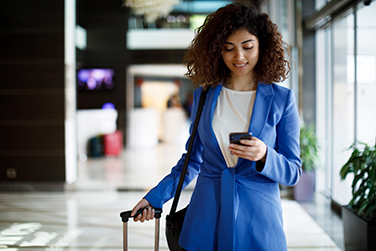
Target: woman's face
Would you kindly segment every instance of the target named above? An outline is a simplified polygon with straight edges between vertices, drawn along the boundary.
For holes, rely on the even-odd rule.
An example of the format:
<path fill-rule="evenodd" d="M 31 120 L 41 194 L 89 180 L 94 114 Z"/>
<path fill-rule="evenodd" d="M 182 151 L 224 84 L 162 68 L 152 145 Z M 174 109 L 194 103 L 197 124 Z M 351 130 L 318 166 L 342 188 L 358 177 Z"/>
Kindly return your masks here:
<path fill-rule="evenodd" d="M 231 71 L 231 76 L 234 77 L 238 76 L 239 77 L 245 76 L 253 78 L 253 72 L 254 68 L 258 61 L 259 55 L 259 42 L 257 37 L 251 34 L 247 31 L 243 29 L 237 31 L 228 37 L 222 50 L 222 56 L 224 61 L 226 65 Z"/>

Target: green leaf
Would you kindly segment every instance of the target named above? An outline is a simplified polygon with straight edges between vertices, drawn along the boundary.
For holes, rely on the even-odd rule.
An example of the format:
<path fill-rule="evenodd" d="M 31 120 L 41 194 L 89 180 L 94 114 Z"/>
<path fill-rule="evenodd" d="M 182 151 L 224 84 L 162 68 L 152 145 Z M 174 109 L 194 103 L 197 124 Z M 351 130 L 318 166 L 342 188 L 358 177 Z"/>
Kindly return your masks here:
<path fill-rule="evenodd" d="M 372 213 L 376 212 L 376 203 L 374 200 L 373 205 L 371 204 L 369 208 L 368 208 L 364 214 L 364 216 L 367 220 L 369 218 Z"/>
<path fill-rule="evenodd" d="M 350 163 L 347 162 L 341 169 L 340 172 L 341 179 L 344 180 L 346 178 L 347 174 L 351 173 L 350 172 Z"/>
<path fill-rule="evenodd" d="M 342 166 L 339 174 L 342 180 L 346 178 L 348 174 L 353 173 L 354 175 L 352 182 L 352 198 L 348 205 L 361 217 L 367 220 L 372 220 L 376 221 L 376 140 L 375 142 L 375 146 L 370 146 L 362 142 L 355 142 L 348 148 L 352 150 L 352 152 L 346 163 Z"/>
<path fill-rule="evenodd" d="M 361 216 L 363 212 L 369 205 L 370 204 L 365 203 L 367 204 L 363 204 L 358 211 L 358 215 Z"/>
<path fill-rule="evenodd" d="M 319 167 L 319 160 L 318 153 L 320 149 L 318 138 L 315 132 L 315 127 L 313 124 L 307 125 L 303 124 L 301 125 L 300 132 L 300 157 L 302 162 L 302 166 L 303 170 L 307 171 L 311 171 Z"/>

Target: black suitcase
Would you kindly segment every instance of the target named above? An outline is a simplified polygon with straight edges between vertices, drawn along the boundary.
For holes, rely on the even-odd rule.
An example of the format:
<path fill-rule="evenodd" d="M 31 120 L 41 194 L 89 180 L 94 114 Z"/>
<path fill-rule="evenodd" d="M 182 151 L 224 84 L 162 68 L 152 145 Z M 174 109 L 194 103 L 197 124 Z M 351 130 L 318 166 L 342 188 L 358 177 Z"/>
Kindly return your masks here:
<path fill-rule="evenodd" d="M 90 137 L 89 142 L 88 148 L 89 156 L 91 157 L 98 158 L 103 156 L 103 136 L 96 136 L 91 138 Z"/>
<path fill-rule="evenodd" d="M 128 222 L 129 218 L 137 217 L 138 215 L 142 213 L 144 209 L 140 209 L 136 214 L 135 216 L 131 216 L 131 214 L 132 210 L 128 211 L 121 212 L 120 214 L 123 224 L 123 250 L 126 251 L 128 250 Z M 157 251 L 159 250 L 159 246 L 160 228 L 160 218 L 162 214 L 162 209 L 156 208 L 155 209 L 155 237 L 154 250 Z"/>

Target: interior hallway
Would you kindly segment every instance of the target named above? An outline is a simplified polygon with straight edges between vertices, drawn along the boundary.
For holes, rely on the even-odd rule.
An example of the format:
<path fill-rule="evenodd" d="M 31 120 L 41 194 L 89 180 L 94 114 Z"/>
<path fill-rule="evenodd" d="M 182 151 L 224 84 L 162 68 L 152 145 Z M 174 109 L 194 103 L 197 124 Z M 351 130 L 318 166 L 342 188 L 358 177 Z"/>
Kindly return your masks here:
<path fill-rule="evenodd" d="M 85 162 L 79 162 L 79 180 L 72 185 L 67 186 L 65 192 L 17 192 L 0 194 L 0 250 L 7 250 L 11 251 L 22 250 L 32 251 L 37 250 L 92 250 L 122 250 L 122 223 L 118 213 L 122 211 L 131 209 L 138 200 L 170 170 L 180 156 L 184 149 L 183 144 L 167 144 L 160 144 L 157 148 L 146 150 L 125 150 L 120 158 L 113 158 L 89 159 Z M 305 209 L 295 201 L 283 199 L 282 203 L 284 212 L 285 228 L 289 250 L 300 251 L 310 250 L 315 251 L 337 251 L 342 250 L 341 223 L 338 219 L 332 220 L 330 209 L 321 199 L 317 199 L 317 203 L 308 203 L 303 205 Z M 129 221 L 129 250 L 153 250 L 154 228 L 154 221 L 142 224 Z M 169 212 L 171 201 L 165 204 L 161 222 L 160 250 L 168 250 L 164 234 L 164 217 Z M 182 194 L 179 207 L 185 206 L 188 202 L 194 184 L 191 184 Z M 317 221 L 317 222 L 307 213 L 308 211 Z"/>

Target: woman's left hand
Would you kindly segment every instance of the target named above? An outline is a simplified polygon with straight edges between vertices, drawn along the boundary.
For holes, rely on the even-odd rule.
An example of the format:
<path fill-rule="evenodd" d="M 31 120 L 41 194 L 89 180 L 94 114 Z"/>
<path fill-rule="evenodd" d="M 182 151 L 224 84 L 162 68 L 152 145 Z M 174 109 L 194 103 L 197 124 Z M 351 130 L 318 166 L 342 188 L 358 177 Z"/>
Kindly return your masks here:
<path fill-rule="evenodd" d="M 245 139 L 243 139 L 239 142 L 243 145 L 235 144 L 230 144 L 228 149 L 229 149 L 231 153 L 239 157 L 253 161 L 259 161 L 259 160 L 265 163 L 267 152 L 267 147 L 265 143 L 259 139 L 253 136 L 251 140 Z"/>

